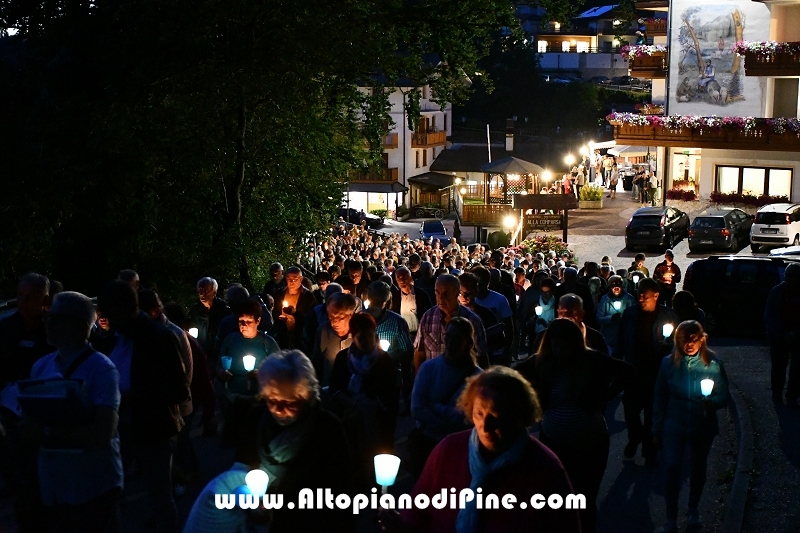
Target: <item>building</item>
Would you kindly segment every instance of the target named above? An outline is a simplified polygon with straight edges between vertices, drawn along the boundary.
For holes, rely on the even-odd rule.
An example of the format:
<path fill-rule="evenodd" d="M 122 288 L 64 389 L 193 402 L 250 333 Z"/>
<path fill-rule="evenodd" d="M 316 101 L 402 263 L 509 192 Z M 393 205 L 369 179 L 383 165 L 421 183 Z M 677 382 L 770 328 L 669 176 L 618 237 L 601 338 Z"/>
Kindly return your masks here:
<path fill-rule="evenodd" d="M 352 208 L 365 211 L 384 210 L 391 216 L 399 205 L 412 206 L 412 197 L 409 193 L 409 185 L 412 178 L 427 173 L 431 164 L 445 147 L 448 135 L 452 127 L 452 106 L 448 102 L 444 107 L 434 102 L 430 86 L 418 88 L 401 83 L 399 87 L 392 89 L 389 99 L 391 105 L 390 114 L 392 121 L 388 133 L 383 139 L 383 165 L 379 172 L 365 174 L 356 172 L 352 175 L 344 201 Z M 411 91 L 419 91 L 421 98 L 420 103 L 421 117 L 415 130 L 408 129 L 408 116 L 405 110 L 406 99 Z"/>
<path fill-rule="evenodd" d="M 641 115 L 623 114 L 610 116 L 616 142 L 621 145 L 649 146 L 657 155 L 654 165 L 659 182 L 669 191 L 694 191 L 697 196 L 708 199 L 713 193 L 759 196 L 764 195 L 800 202 L 800 124 L 797 120 L 800 106 L 800 0 L 760 1 L 742 0 L 707 0 L 701 4 L 693 0 L 670 0 L 667 4 L 669 22 L 664 55 L 664 115 Z M 772 45 L 747 47 L 742 42 L 770 41 Z M 631 62 L 632 76 L 643 65 Z M 646 4 L 653 6 L 659 2 L 638 2 L 637 9 Z M 653 99 L 656 104 L 657 90 L 653 84 Z M 648 68 L 655 69 L 652 60 Z"/>

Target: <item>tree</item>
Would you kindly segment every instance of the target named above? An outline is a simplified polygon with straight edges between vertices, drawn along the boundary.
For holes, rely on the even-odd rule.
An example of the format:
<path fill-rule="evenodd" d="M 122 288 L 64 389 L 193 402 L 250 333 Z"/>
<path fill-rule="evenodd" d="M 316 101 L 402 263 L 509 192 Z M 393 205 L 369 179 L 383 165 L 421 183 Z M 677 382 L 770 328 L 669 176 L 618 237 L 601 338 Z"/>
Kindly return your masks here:
<path fill-rule="evenodd" d="M 0 90 L 7 113 L 18 127 L 1 135 L 10 186 L 0 205 L 4 233 L 0 238 L 0 281 L 8 287 L 19 274 L 31 268 L 54 273 L 72 287 L 91 292 L 122 267 L 133 267 L 172 295 L 187 294 L 199 276 L 213 274 L 223 283 L 236 279 L 255 289 L 266 278 L 265 265 L 276 259 L 293 261 L 311 236 L 326 229 L 338 204 L 350 170 L 376 163 L 388 119 L 388 94 L 397 79 L 408 78 L 417 86 L 430 85 L 438 102 L 461 101 L 469 94 L 463 77 L 478 72 L 478 61 L 501 36 L 501 27 L 514 28 L 512 4 L 507 0 L 349 0 L 269 2 L 242 0 L 127 0 L 11 2 L 0 2 L 0 20 L 19 33 L 3 39 Z"/>

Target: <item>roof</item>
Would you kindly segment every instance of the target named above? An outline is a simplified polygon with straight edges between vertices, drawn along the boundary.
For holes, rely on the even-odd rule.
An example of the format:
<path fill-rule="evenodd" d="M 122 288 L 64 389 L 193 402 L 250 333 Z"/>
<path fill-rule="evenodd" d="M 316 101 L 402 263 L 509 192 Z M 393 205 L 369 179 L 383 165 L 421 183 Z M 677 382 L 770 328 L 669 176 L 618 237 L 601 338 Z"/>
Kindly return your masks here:
<path fill-rule="evenodd" d="M 652 215 L 663 215 L 667 208 L 668 207 L 644 207 L 636 210 L 633 216 Z"/>
<path fill-rule="evenodd" d="M 707 216 L 711 217 L 716 216 L 724 216 L 732 211 L 738 208 L 728 207 L 714 207 L 710 208 L 707 208 L 697 215 L 699 217 L 703 217 Z"/>
<path fill-rule="evenodd" d="M 480 146 L 452 145 L 452 147 L 441 152 L 430 166 L 430 171 L 443 172 L 466 172 L 485 173 L 481 168 L 490 162 L 486 145 Z M 541 147 L 536 145 L 525 145 L 517 141 L 516 149 L 510 152 L 498 147 L 491 147 L 492 162 L 496 162 L 504 158 L 512 156 L 527 161 L 536 161 L 541 159 L 542 155 Z"/>
<path fill-rule="evenodd" d="M 452 175 L 435 172 L 428 172 L 407 178 L 407 181 L 410 182 L 422 185 L 427 185 L 437 187 L 441 189 L 453 185 L 454 179 Z"/>
<path fill-rule="evenodd" d="M 785 203 L 776 203 L 774 204 L 769 204 L 760 208 L 757 212 L 785 212 L 791 209 L 799 207 L 797 204 Z"/>
<path fill-rule="evenodd" d="M 619 5 L 614 5 L 600 6 L 592 8 L 579 15 L 575 17 L 576 19 L 585 18 L 597 18 L 610 12 Z"/>

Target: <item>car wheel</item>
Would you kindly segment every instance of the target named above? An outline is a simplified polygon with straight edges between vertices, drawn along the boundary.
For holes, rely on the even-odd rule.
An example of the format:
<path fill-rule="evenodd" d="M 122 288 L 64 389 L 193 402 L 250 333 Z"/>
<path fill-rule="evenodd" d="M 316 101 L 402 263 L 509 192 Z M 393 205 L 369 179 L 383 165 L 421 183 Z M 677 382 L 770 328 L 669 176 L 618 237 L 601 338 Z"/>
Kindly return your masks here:
<path fill-rule="evenodd" d="M 697 249 L 693 247 L 689 246 L 689 252 L 692 253 L 696 253 L 697 251 Z"/>
<path fill-rule="evenodd" d="M 425 215 L 425 211 L 421 209 L 418 209 L 416 212 L 416 216 L 419 218 L 423 218 Z"/>
<path fill-rule="evenodd" d="M 758 253 L 760 250 L 760 245 L 751 243 L 750 247 L 752 253 Z"/>
<path fill-rule="evenodd" d="M 444 211 L 440 209 L 439 209 L 434 212 L 434 215 L 437 219 L 442 220 L 444 216 Z"/>
<path fill-rule="evenodd" d="M 626 243 L 625 248 L 628 252 L 629 251 L 633 252 L 634 250 L 634 246 Z"/>
<path fill-rule="evenodd" d="M 795 246 L 796 246 L 800 245 L 800 235 L 795 235 L 792 245 Z"/>

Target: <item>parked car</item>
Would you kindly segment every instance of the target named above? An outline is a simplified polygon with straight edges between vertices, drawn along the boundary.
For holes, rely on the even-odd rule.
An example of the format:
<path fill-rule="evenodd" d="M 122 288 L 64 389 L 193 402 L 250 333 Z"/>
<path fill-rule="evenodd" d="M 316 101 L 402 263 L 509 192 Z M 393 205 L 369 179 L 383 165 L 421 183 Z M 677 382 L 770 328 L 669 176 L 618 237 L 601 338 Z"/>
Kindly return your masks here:
<path fill-rule="evenodd" d="M 591 78 L 588 81 L 595 84 L 607 84 L 608 80 L 610 79 L 606 76 L 595 76 Z"/>
<path fill-rule="evenodd" d="M 633 77 L 626 75 L 624 76 L 618 76 L 612 77 L 608 84 L 614 86 L 629 86 L 635 84 L 637 80 Z"/>
<path fill-rule="evenodd" d="M 714 256 L 706 259 L 698 259 L 691 263 L 684 274 L 683 289 L 692 292 L 699 307 L 706 311 L 706 331 L 764 334 L 763 314 L 767 297 L 770 289 L 782 281 L 787 262 L 779 258 L 729 256 Z"/>
<path fill-rule="evenodd" d="M 359 225 L 361 221 L 360 212 L 353 208 L 340 208 L 337 212 L 337 216 L 342 218 L 346 221 L 353 224 Z M 384 219 L 370 213 L 365 213 L 367 228 L 374 229 L 381 227 L 384 223 Z"/>
<path fill-rule="evenodd" d="M 796 258 L 794 257 L 800 258 L 800 246 L 790 246 L 788 247 L 777 248 L 771 250 L 769 256 L 772 257 L 780 257 L 789 259 Z"/>
<path fill-rule="evenodd" d="M 626 249 L 631 250 L 639 246 L 655 246 L 665 248 L 672 248 L 680 239 L 688 234 L 690 222 L 687 214 L 673 207 L 645 207 L 637 210 L 628 222 L 625 233 L 625 243 Z"/>
<path fill-rule="evenodd" d="M 691 252 L 702 250 L 724 249 L 734 253 L 738 251 L 742 243 L 747 242 L 754 217 L 737 208 L 722 207 L 724 208 L 709 208 L 700 213 L 692 222 L 689 229 L 688 244 Z"/>
<path fill-rule="evenodd" d="M 421 223 L 420 228 L 420 238 L 424 240 L 429 239 L 432 241 L 438 239 L 443 247 L 450 244 L 450 238 L 447 234 L 447 231 L 443 224 L 440 220 L 426 220 Z"/>
<path fill-rule="evenodd" d="M 794 246 L 800 245 L 800 204 L 777 203 L 767 205 L 760 208 L 757 213 L 750 234 L 751 252 L 758 252 L 762 246 L 777 245 L 785 245 L 790 243 Z"/>

